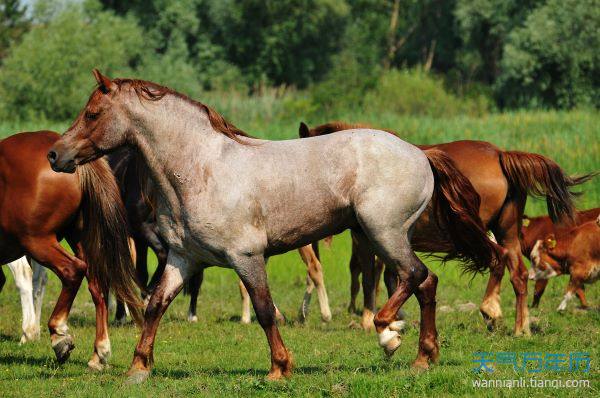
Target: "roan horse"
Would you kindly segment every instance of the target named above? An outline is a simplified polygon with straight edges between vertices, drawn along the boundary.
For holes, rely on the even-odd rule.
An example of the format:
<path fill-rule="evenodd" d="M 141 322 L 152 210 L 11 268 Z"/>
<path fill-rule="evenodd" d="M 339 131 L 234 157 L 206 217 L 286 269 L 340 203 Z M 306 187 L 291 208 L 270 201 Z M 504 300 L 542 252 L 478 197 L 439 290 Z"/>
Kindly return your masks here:
<path fill-rule="evenodd" d="M 109 163 L 118 183 L 127 213 L 129 233 L 134 242 L 137 254 L 136 259 L 136 270 L 138 282 L 143 289 L 143 293 L 147 295 L 153 291 L 164 272 L 168 252 L 167 246 L 158 233 L 158 225 L 155 212 L 148 193 L 141 192 L 148 185 L 147 181 L 140 181 L 149 177 L 140 171 L 140 161 L 137 153 L 126 148 L 122 148 L 109 154 Z M 321 311 L 322 320 L 326 322 L 331 321 L 331 312 L 323 279 L 321 264 L 318 257 L 318 248 L 313 248 L 310 244 L 298 249 L 300 255 L 307 268 L 307 297 L 316 288 Z M 198 296 L 203 279 L 203 270 L 200 270 L 189 279 L 184 288 L 184 292 L 190 294 L 190 301 L 188 315 L 188 321 L 193 322 L 197 321 L 196 309 Z M 240 282 L 239 286 L 242 299 L 242 310 L 241 323 L 246 324 L 251 322 L 250 307 L 250 300 L 244 285 Z M 148 281 L 147 251 L 150 247 L 157 256 L 157 267 L 150 281 Z M 122 302 L 118 300 L 115 320 L 116 324 L 123 324 L 127 321 L 125 308 Z M 300 309 L 300 319 L 304 320 L 308 311 L 308 303 L 306 299 Z M 285 319 L 276 307 L 278 321 Z"/>
<path fill-rule="evenodd" d="M 271 351 L 270 380 L 291 375 L 292 361 L 279 333 L 265 271 L 265 259 L 350 228 L 367 245 L 373 245 L 377 254 L 390 266 L 396 267 L 401 280 L 398 288 L 382 310 L 395 313 L 413 293 L 421 306 L 421 325 L 418 354 L 413 366 L 425 368 L 440 355 L 435 320 L 435 297 L 438 278 L 415 255 L 410 245 L 412 226 L 430 201 L 433 191 L 434 177 L 428 161 L 422 151 L 386 133 L 374 130 L 359 130 L 306 140 L 268 141 L 242 137 L 242 133 L 207 106 L 154 83 L 127 79 L 111 80 L 94 70 L 98 86 L 72 126 L 47 154 L 54 171 L 75 172 L 77 166 L 96 159 L 117 148 L 127 145 L 139 151 L 154 185 L 157 217 L 161 236 L 168 245 L 169 253 L 164 273 L 149 301 L 144 317 L 143 331 L 130 368 L 128 382 L 141 382 L 149 376 L 153 361 L 153 344 L 160 319 L 187 279 L 201 268 L 211 265 L 233 268 L 248 289 L 258 320 L 265 332 Z M 389 320 L 375 317 L 380 346 L 390 355 L 400 346 L 400 337 Z"/>
<path fill-rule="evenodd" d="M 504 271 L 504 262 L 510 273 L 510 278 L 516 297 L 516 318 L 514 332 L 517 336 L 530 334 L 527 303 L 527 289 L 528 273 L 522 259 L 519 235 L 527 195 L 545 196 L 551 221 L 556 222 L 563 218 L 570 222 L 576 217 L 571 188 L 592 178 L 596 174 L 590 174 L 578 177 L 570 177 L 552 160 L 541 155 L 516 151 L 502 151 L 491 143 L 480 141 L 457 141 L 448 143 L 417 146 L 426 151 L 434 149 L 442 152 L 449 157 L 464 176 L 468 179 L 479 195 L 481 202 L 478 206 L 480 219 L 487 230 L 491 230 L 505 253 L 502 263 L 490 263 L 490 277 L 480 310 L 489 329 L 493 330 L 502 314 L 500 304 L 500 286 Z M 413 248 L 417 251 L 438 253 L 449 251 L 443 242 L 448 240 L 433 221 L 438 217 L 430 206 L 416 223 L 412 240 Z M 332 122 L 310 129 L 303 122 L 300 126 L 299 137 L 315 137 L 349 129 L 362 128 L 366 126 L 339 122 Z M 364 258 L 359 241 L 354 240 L 351 266 L 353 277 L 362 268 L 360 264 Z M 386 269 L 385 280 L 389 293 L 394 287 L 395 276 Z M 373 261 L 372 253 L 368 261 Z"/>
<path fill-rule="evenodd" d="M 91 369 L 99 370 L 105 368 L 111 352 L 107 326 L 106 292 L 111 288 L 134 308 L 136 304 L 135 293 L 132 289 L 133 271 L 125 226 L 126 222 L 124 210 L 114 178 L 106 162 L 101 159 L 82 166 L 73 174 L 58 174 L 51 170 L 46 157 L 48 151 L 59 138 L 58 134 L 47 131 L 16 134 L 0 141 L 0 263 L 10 262 L 26 254 L 55 273 L 62 283 L 62 289 L 48 324 L 53 349 L 60 364 L 67 360 L 74 346 L 73 339 L 68 331 L 67 320 L 72 304 L 84 276 L 88 279 L 88 285 L 96 310 L 96 335 L 93 355 L 88 364 Z M 75 254 L 71 254 L 59 244 L 62 237 L 68 241 Z"/>

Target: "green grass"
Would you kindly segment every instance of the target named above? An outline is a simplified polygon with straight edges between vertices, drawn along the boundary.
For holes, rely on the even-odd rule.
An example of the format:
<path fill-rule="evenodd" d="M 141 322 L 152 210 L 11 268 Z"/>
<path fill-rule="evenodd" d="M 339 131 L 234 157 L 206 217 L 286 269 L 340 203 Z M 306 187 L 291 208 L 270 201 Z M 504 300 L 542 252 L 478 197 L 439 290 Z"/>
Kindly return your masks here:
<path fill-rule="evenodd" d="M 80 291 L 72 311 L 70 324 L 77 346 L 68 363 L 61 367 L 55 365 L 47 331 L 43 331 L 41 341 L 20 347 L 20 306 L 11 276 L 0 298 L 0 396 L 162 396 L 166 395 L 229 396 L 269 395 L 294 396 L 446 396 L 450 395 L 479 396 L 599 396 L 600 283 L 587 288 L 587 296 L 595 310 L 578 311 L 573 301 L 567 314 L 555 312 L 564 291 L 567 278 L 552 281 L 539 309 L 531 310 L 536 332 L 530 338 L 516 338 L 511 335 L 514 319 L 514 294 L 506 277 L 502 297 L 505 321 L 495 333 L 487 333 L 478 312 L 438 312 L 441 353 L 441 362 L 426 373 L 414 373 L 409 366 L 416 353 L 418 308 L 413 297 L 406 306 L 412 324 L 403 338 L 403 344 L 390 362 L 384 359 L 374 334 L 350 328 L 349 323 L 358 321 L 358 316 L 347 314 L 349 282 L 349 238 L 346 234 L 335 238 L 332 250 L 322 249 L 325 276 L 333 312 L 333 322 L 321 324 L 315 296 L 309 321 L 305 326 L 294 322 L 304 290 L 305 269 L 295 252 L 271 259 L 268 268 L 270 284 L 275 301 L 292 322 L 281 327 L 282 336 L 294 355 L 296 367 L 293 378 L 285 382 L 271 383 L 263 381 L 269 366 L 268 347 L 259 325 L 243 326 L 238 323 L 240 302 L 235 274 L 230 270 L 208 269 L 199 304 L 199 324 L 190 324 L 185 321 L 188 299 L 180 295 L 168 310 L 160 326 L 155 347 L 155 368 L 151 378 L 145 385 L 126 387 L 122 385 L 139 333 L 133 326 L 110 328 L 113 352 L 111 369 L 101 375 L 86 372 L 94 335 L 93 306 L 85 287 Z M 486 139 L 503 148 L 541 153 L 556 159 L 570 174 L 600 170 L 600 114 L 592 112 L 520 112 L 479 117 L 461 117 L 443 119 L 377 114 L 336 115 L 338 119 L 396 129 L 407 141 L 425 143 L 465 139 Z M 492 351 L 568 353 L 575 351 L 590 351 L 593 369 L 589 374 L 543 373 L 538 377 L 552 379 L 590 379 L 592 387 L 585 389 L 473 389 L 471 382 L 478 376 L 471 372 L 473 355 L 477 351 Z M 252 105 L 242 100 L 218 107 L 236 124 L 254 135 L 272 139 L 295 138 L 299 120 L 282 117 L 274 102 L 260 105 L 266 110 L 246 112 Z M 487 278 L 461 276 L 459 267 L 451 262 L 443 267 L 431 264 L 439 277 L 438 306 L 452 306 L 469 301 L 479 305 Z M 41 129 L 64 131 L 69 123 L 0 123 L 0 137 L 19 131 Z M 579 203 L 580 208 L 595 207 L 600 203 L 600 183 L 593 181 L 582 188 L 585 192 Z M 52 274 L 43 310 L 43 323 L 47 320 L 58 294 L 59 283 Z M 528 375 L 499 366 L 493 378 L 510 379 Z M 545 202 L 529 200 L 527 211 L 531 214 L 545 214 Z M 326 120 L 305 120 L 315 125 Z"/>
<path fill-rule="evenodd" d="M 491 395 L 546 396 L 550 394 L 570 396 L 597 396 L 599 387 L 598 348 L 600 313 L 597 309 L 585 312 L 577 310 L 574 305 L 563 315 L 554 311 L 562 296 L 566 278 L 552 281 L 539 309 L 530 311 L 536 319 L 533 337 L 516 338 L 511 335 L 514 318 L 514 296 L 506 278 L 502 298 L 505 319 L 497 332 L 490 333 L 486 331 L 478 311 L 438 313 L 441 353 L 441 362 L 426 373 L 416 373 L 408 367 L 416 354 L 418 309 L 413 297 L 406 305 L 411 325 L 403 338 L 403 344 L 390 361 L 384 359 L 374 334 L 350 328 L 349 324 L 360 317 L 346 313 L 349 285 L 349 235 L 335 237 L 332 250 L 322 249 L 325 276 L 333 312 L 333 322 L 321 324 L 316 301 L 306 325 L 299 325 L 295 320 L 304 289 L 305 269 L 295 252 L 273 258 L 268 265 L 269 279 L 275 301 L 291 322 L 281 328 L 282 336 L 294 355 L 296 368 L 293 377 L 288 381 L 273 383 L 263 381 L 270 363 L 265 336 L 255 321 L 250 327 L 238 324 L 240 302 L 234 272 L 222 269 L 208 269 L 199 303 L 199 324 L 190 324 L 185 321 L 188 297 L 178 296 L 161 322 L 155 348 L 155 368 L 151 379 L 142 386 L 123 386 L 123 373 L 127 370 L 139 332 L 132 326 L 114 327 L 110 329 L 113 351 L 112 368 L 100 375 L 86 372 L 86 363 L 91 352 L 94 334 L 93 307 L 87 291 L 81 289 L 72 311 L 70 324 L 77 346 L 68 363 L 61 367 L 55 365 L 47 331 L 43 331 L 41 341 L 19 347 L 20 310 L 15 288 L 10 278 L 0 298 L 0 387 L 3 396 L 161 396 L 170 395 L 233 396 L 266 395 L 307 396 L 404 396 Z M 542 373 L 538 378 L 591 379 L 592 388 L 575 390 L 561 389 L 475 390 L 470 383 L 478 376 L 471 372 L 473 355 L 477 351 L 495 351 L 568 353 L 574 351 L 590 351 L 593 371 L 588 374 Z M 468 302 L 479 304 L 486 282 L 485 277 L 461 277 L 457 263 L 433 267 L 440 277 L 437 306 L 452 306 Z M 47 320 L 58 293 L 58 280 L 52 275 L 43 309 L 43 318 Z M 527 374 L 516 373 L 506 367 L 499 367 L 493 378 L 517 378 Z M 600 298 L 600 285 L 594 285 L 586 291 L 591 302 L 597 308 Z"/>

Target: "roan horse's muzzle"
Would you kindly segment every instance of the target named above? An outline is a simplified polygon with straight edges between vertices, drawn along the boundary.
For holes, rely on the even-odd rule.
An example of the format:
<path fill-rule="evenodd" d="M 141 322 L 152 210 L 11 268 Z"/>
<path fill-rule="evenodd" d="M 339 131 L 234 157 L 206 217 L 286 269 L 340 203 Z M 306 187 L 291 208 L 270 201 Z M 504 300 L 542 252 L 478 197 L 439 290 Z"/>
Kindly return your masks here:
<path fill-rule="evenodd" d="M 61 148 L 58 142 L 48 151 L 47 158 L 51 167 L 55 172 L 74 173 L 76 168 L 75 159 L 75 151 Z"/>

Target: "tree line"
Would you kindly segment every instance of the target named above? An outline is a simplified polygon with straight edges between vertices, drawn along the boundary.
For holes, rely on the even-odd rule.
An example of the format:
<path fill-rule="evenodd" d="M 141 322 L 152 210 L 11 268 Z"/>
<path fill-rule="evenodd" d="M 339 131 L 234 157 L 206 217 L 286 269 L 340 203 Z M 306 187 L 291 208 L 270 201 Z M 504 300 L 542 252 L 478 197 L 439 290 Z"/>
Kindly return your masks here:
<path fill-rule="evenodd" d="M 0 0 L 0 110 L 21 117 L 32 117 L 39 113 L 51 118 L 68 118 L 82 103 L 81 85 L 89 86 L 89 70 L 97 65 L 110 74 L 133 74 L 164 83 L 192 95 L 205 91 L 241 90 L 254 93 L 268 86 L 287 86 L 308 90 L 313 98 L 325 97 L 330 90 L 349 97 L 347 103 L 353 103 L 382 82 L 394 80 L 387 75 L 402 70 L 418 70 L 417 79 L 431 75 L 452 95 L 468 98 L 485 96 L 498 108 L 551 108 L 598 107 L 600 103 L 600 0 L 88 0 L 82 1 L 40 0 L 30 6 L 18 0 Z"/>

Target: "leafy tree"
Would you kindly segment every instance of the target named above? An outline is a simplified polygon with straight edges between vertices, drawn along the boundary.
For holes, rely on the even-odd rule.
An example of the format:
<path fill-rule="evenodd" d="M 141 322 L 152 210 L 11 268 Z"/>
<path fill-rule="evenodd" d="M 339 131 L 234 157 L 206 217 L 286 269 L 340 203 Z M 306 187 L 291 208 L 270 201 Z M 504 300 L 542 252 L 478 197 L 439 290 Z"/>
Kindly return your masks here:
<path fill-rule="evenodd" d="M 46 118 L 56 120 L 70 120 L 83 106 L 93 86 L 91 75 L 92 68 L 96 67 L 110 75 L 129 75 L 131 68 L 135 66 L 141 56 L 144 42 L 141 30 L 133 19 L 117 17 L 113 13 L 91 8 L 85 8 L 79 4 L 73 4 L 48 23 L 35 26 L 24 36 L 21 42 L 12 48 L 0 71 L 0 94 L 3 106 L 1 114 L 19 118 Z"/>
<path fill-rule="evenodd" d="M 9 47 L 19 39 L 27 30 L 29 26 L 29 21 L 26 15 L 27 7 L 18 0 L 0 0 L 0 61 L 4 58 Z"/>
<path fill-rule="evenodd" d="M 521 25 L 532 10 L 545 0 L 457 0 L 454 11 L 462 44 L 459 43 L 461 55 L 458 60 L 458 67 L 468 76 L 477 78 L 488 84 L 493 84 L 500 74 L 500 66 L 503 55 L 503 50 L 507 37 L 514 28 Z"/>
<path fill-rule="evenodd" d="M 344 30 L 348 8 L 344 0 L 222 0 L 210 2 L 210 15 L 213 25 L 210 29 L 216 32 L 212 39 L 224 48 L 226 59 L 237 66 L 254 81 L 259 81 L 264 76 L 276 84 L 294 84 L 302 87 L 324 75 L 331 65 L 331 55 L 337 52 Z"/>
<path fill-rule="evenodd" d="M 597 0 L 550 0 L 545 4 L 539 6 L 527 17 L 524 26 L 515 29 L 509 34 L 501 63 L 502 71 L 496 84 L 498 99 L 501 105 L 513 107 L 551 107 L 570 108 L 576 106 L 600 106 L 600 29 L 600 5 Z"/>

